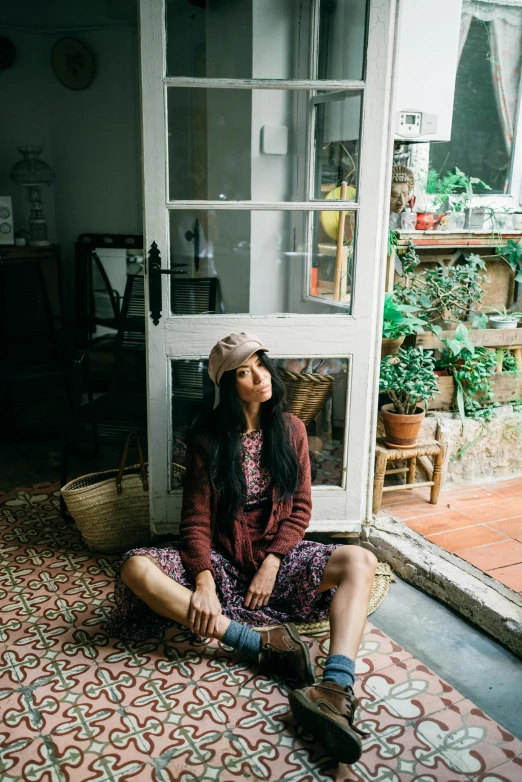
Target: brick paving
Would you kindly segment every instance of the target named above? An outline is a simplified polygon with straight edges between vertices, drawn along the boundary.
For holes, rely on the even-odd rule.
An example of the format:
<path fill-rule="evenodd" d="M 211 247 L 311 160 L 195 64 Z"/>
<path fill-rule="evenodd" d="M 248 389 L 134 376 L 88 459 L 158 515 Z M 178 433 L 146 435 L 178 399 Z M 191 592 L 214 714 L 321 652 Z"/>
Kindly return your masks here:
<path fill-rule="evenodd" d="M 465 487 L 442 491 L 437 506 L 429 503 L 429 489 L 414 489 L 387 493 L 383 495 L 382 509 L 403 520 L 406 525 L 449 552 L 454 553 L 513 590 L 522 594 L 522 477 L 482 486 Z"/>

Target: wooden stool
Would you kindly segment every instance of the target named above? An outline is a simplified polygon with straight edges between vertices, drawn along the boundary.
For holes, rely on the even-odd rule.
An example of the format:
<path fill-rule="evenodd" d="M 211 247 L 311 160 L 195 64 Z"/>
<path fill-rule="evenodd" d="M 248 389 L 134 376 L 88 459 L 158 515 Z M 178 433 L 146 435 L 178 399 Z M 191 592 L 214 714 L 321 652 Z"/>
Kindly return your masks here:
<path fill-rule="evenodd" d="M 383 440 L 378 440 L 376 446 L 376 461 L 373 494 L 373 513 L 377 513 L 380 509 L 383 492 L 393 491 L 431 486 L 430 499 L 430 504 L 437 504 L 441 485 L 442 471 L 445 455 L 445 445 L 436 441 L 430 441 L 423 443 L 419 443 L 412 449 L 391 448 L 385 445 Z M 416 461 L 419 456 L 433 456 L 433 471 L 432 480 L 415 483 Z M 384 486 L 385 475 L 407 473 L 406 483 L 392 486 Z M 406 461 L 408 466 L 395 468 L 387 470 L 387 462 Z"/>

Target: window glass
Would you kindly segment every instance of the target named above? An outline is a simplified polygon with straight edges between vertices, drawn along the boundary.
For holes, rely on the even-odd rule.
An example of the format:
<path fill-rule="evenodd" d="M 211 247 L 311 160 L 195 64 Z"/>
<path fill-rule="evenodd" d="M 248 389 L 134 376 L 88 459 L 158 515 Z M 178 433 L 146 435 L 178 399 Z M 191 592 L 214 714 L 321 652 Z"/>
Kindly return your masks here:
<path fill-rule="evenodd" d="M 343 476 L 343 459 L 345 428 L 345 415 L 347 399 L 348 363 L 346 358 L 301 358 L 274 358 L 274 363 L 284 383 L 287 399 L 287 409 L 300 417 L 306 425 L 311 456 L 313 484 L 341 486 Z M 211 409 L 214 405 L 215 395 L 214 386 L 208 375 L 207 360 L 172 360 L 172 432 L 173 452 L 172 489 L 179 489 L 182 484 L 183 468 L 185 464 L 187 436 L 190 427 L 196 416 L 206 409 Z"/>
<path fill-rule="evenodd" d="M 362 98 L 362 92 L 321 94 L 315 100 L 326 101 L 315 104 L 315 147 L 316 151 L 315 174 L 315 198 L 341 198 L 341 182 L 346 182 L 347 186 L 344 200 L 357 201 L 357 184 L 359 164 L 359 149 Z"/>
<path fill-rule="evenodd" d="M 352 296 L 352 279 L 356 212 L 321 211 L 311 212 L 272 210 L 261 211 L 233 210 L 170 210 L 171 312 L 176 315 L 190 315 L 206 313 L 301 313 L 318 314 L 350 311 Z M 307 239 L 311 234 L 312 242 L 309 250 Z"/>
<path fill-rule="evenodd" d="M 166 0 L 167 76 L 177 77 L 295 79 L 308 79 L 316 76 L 309 71 L 309 61 L 313 0 Z M 319 78 L 359 80 L 364 77 L 367 13 L 367 0 L 322 0 L 319 4 Z"/>
<path fill-rule="evenodd" d="M 320 7 L 319 58 L 318 78 L 325 79 L 339 80 L 343 79 L 360 80 L 365 79 L 365 57 L 368 4 L 367 0 L 322 0 Z"/>
<path fill-rule="evenodd" d="M 522 8 L 510 9 L 498 6 L 488 14 L 490 20 L 464 14 L 461 31 L 462 52 L 457 73 L 451 141 L 430 144 L 430 166 L 443 173 L 457 167 L 470 176 L 477 177 L 490 186 L 492 193 L 506 193 L 509 189 L 512 160 L 514 131 L 516 124 L 521 66 L 522 40 Z"/>
<path fill-rule="evenodd" d="M 355 189 L 357 181 L 362 96 L 360 92 L 323 94 L 313 97 L 307 91 L 180 88 L 171 86 L 168 91 L 169 200 L 210 200 L 305 201 L 310 195 L 305 164 L 308 154 L 307 131 L 315 113 L 315 198 L 321 198 L 334 189 L 344 177 Z M 356 200 L 354 188 L 349 200 Z"/>

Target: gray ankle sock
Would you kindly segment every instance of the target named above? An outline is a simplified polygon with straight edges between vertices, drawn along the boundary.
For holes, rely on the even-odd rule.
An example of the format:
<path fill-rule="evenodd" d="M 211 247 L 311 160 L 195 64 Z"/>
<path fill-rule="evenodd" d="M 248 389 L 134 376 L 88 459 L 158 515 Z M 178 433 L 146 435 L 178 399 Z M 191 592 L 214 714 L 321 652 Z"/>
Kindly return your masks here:
<path fill-rule="evenodd" d="M 344 687 L 348 686 L 353 687 L 355 679 L 355 662 L 350 658 L 346 656 L 337 654 L 327 656 L 324 670 L 323 681 L 330 681 L 335 682 Z"/>
<path fill-rule="evenodd" d="M 222 642 L 226 645 L 231 647 L 244 654 L 253 660 L 257 662 L 261 651 L 261 637 L 259 633 L 253 630 L 248 626 L 232 620 L 223 637 Z"/>

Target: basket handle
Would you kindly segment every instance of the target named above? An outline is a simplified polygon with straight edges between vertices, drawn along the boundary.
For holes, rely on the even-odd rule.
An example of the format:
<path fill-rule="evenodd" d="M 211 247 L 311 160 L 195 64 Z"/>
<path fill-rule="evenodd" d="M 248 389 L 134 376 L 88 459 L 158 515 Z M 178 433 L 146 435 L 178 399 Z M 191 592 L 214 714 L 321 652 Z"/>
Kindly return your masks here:
<path fill-rule="evenodd" d="M 122 483 L 123 472 L 126 466 L 130 442 L 133 436 L 136 438 L 139 457 L 141 478 L 143 486 L 143 490 L 146 492 L 149 488 L 147 474 L 139 437 L 135 431 L 131 431 L 128 436 L 125 445 L 122 457 L 120 463 L 118 473 L 116 480 L 117 494 L 123 494 Z"/>

